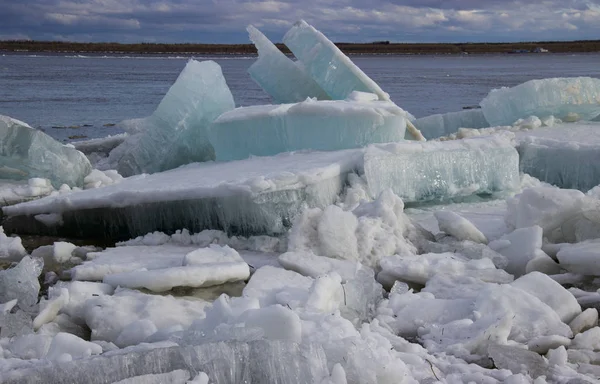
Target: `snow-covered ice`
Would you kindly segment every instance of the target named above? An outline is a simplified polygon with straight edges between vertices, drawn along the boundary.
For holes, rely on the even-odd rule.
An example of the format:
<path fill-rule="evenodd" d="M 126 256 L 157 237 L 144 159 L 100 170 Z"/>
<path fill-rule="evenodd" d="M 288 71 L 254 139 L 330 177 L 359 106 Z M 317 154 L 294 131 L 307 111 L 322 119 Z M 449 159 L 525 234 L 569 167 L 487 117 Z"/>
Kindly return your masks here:
<path fill-rule="evenodd" d="M 381 101 L 322 101 L 308 99 L 297 104 L 267 105 L 245 107 L 226 112 L 216 119 L 209 129 L 210 140 L 215 150 L 217 161 L 224 161 L 244 159 L 250 156 L 271 156 L 279 153 L 305 149 L 320 150 L 335 150 L 364 147 L 369 144 L 402 141 L 405 135 L 406 125 L 406 112 L 391 102 Z"/>
<path fill-rule="evenodd" d="M 504 88 L 493 90 L 480 103 L 483 112 L 487 121 L 493 126 L 510 125 L 519 119 L 528 117 L 533 115 L 543 118 L 553 115 L 564 121 L 592 120 L 600 114 L 600 79 L 585 77 L 577 78 L 558 78 L 535 80 L 531 80 L 511 88 Z"/>
<path fill-rule="evenodd" d="M 1 179 L 25 180 L 32 178 L 48 178 L 56 189 L 63 184 L 67 184 L 71 186 L 82 186 L 84 177 L 88 175 L 92 168 L 90 163 L 84 154 L 68 146 L 63 145 L 43 132 L 35 129 L 25 123 L 0 114 L 0 138 L 3 144 L 0 153 L 0 175 Z"/>
<path fill-rule="evenodd" d="M 279 50 L 267 37 L 254 27 L 250 25 L 247 29 L 251 40 L 254 44 L 258 52 L 258 59 L 249 67 L 248 72 L 253 80 L 271 96 L 274 102 L 279 103 L 291 103 L 304 101 L 309 97 L 314 97 L 320 100 L 326 100 L 330 98 L 317 83 L 309 76 L 298 62 L 294 62 Z"/>
<path fill-rule="evenodd" d="M 121 175 L 128 176 L 145 172 L 159 172 L 197 161 L 214 160 L 214 150 L 208 140 L 207 133 L 208 126 L 222 113 L 234 108 L 235 104 L 219 65 L 211 60 L 201 62 L 190 60 L 152 115 L 143 120 L 141 131 L 126 138 L 124 142 L 110 152 L 108 162 L 119 171 Z"/>

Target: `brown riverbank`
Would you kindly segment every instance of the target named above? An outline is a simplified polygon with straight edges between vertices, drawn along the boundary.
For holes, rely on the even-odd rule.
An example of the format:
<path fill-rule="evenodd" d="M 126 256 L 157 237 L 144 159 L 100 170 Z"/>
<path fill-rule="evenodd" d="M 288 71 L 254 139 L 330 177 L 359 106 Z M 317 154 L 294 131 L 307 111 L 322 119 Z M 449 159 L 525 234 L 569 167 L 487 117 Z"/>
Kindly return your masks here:
<path fill-rule="evenodd" d="M 533 52 L 541 49 L 556 53 L 573 53 L 600 52 L 600 40 L 585 40 L 587 41 L 499 43 L 403 43 L 378 42 L 370 43 L 335 43 L 341 50 L 348 54 L 456 54 L 515 53 Z M 181 54 L 257 54 L 254 45 L 250 44 L 153 44 L 149 43 L 133 44 L 107 43 L 82 43 L 47 41 L 0 41 L 0 51 L 9 52 L 20 52 L 24 51 L 37 52 L 106 53 L 160 54 L 164 53 Z M 288 49 L 282 44 L 276 44 L 283 52 L 289 53 Z"/>

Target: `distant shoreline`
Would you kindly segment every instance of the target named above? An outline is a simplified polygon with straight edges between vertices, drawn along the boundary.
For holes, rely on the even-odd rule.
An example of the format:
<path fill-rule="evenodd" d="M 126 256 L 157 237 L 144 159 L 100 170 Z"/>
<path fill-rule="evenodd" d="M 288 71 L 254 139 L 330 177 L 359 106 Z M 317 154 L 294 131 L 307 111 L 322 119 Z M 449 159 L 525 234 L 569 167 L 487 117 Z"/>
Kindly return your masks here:
<path fill-rule="evenodd" d="M 353 55 L 362 54 L 384 55 L 389 54 L 474 54 L 497 53 L 538 53 L 546 50 L 552 53 L 583 53 L 600 52 L 600 40 L 585 40 L 585 41 L 500 43 L 392 43 L 385 41 L 369 43 L 335 43 L 344 53 Z M 81 43 L 46 41 L 0 41 L 0 52 L 33 52 L 66 53 L 153 54 L 222 54 L 226 55 L 247 54 L 256 54 L 256 50 L 253 44 L 159 44 L 149 43 L 131 44 L 109 43 Z M 281 43 L 276 45 L 285 53 L 289 53 L 287 47 Z"/>

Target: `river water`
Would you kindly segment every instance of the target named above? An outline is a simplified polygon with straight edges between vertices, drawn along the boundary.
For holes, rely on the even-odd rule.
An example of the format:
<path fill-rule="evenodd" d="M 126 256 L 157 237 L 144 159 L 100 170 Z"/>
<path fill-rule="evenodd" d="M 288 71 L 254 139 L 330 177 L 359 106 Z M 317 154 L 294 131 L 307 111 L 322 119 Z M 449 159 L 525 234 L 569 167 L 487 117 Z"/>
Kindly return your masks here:
<path fill-rule="evenodd" d="M 102 137 L 120 132 L 117 127 L 109 126 L 124 119 L 147 116 L 153 111 L 185 65 L 189 57 L 165 55 L 144 56 L 48 54 L 21 53 L 13 54 L 0 54 L 0 113 L 22 120 L 62 141 L 87 137 Z M 600 53 L 590 54 L 437 55 L 433 56 L 408 55 L 396 56 L 355 56 L 351 59 L 388 92 L 396 103 L 417 117 L 453 111 L 478 104 L 491 89 L 506 86 L 513 86 L 531 79 L 554 77 L 585 76 L 600 77 Z M 271 99 L 247 76 L 247 69 L 254 61 L 255 57 L 227 56 L 195 56 L 197 60 L 214 60 L 220 64 L 238 106 L 244 106 L 269 103 Z"/>

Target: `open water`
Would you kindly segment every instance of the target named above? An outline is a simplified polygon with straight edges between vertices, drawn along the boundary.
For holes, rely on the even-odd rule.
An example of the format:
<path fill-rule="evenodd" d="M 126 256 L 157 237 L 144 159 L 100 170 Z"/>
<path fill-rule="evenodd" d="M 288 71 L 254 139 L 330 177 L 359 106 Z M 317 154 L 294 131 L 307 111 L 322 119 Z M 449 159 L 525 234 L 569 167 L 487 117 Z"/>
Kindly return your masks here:
<path fill-rule="evenodd" d="M 166 55 L 140 56 L 106 55 L 39 54 L 28 53 L 0 54 L 0 113 L 22 120 L 62 141 L 92 137 L 102 137 L 120 132 L 112 125 L 124 119 L 147 116 L 153 111 L 185 65 L 189 57 Z M 600 77 L 600 53 L 592 54 L 540 54 L 400 56 L 353 56 L 352 60 L 387 91 L 397 104 L 417 117 L 460 110 L 465 107 L 477 105 L 491 89 L 506 86 L 513 86 L 531 79 L 554 77 L 585 76 Z M 254 61 L 255 57 L 229 56 L 196 56 L 197 60 L 214 60 L 220 64 L 238 106 L 244 106 L 269 103 L 271 99 L 247 76 L 247 69 Z"/>

